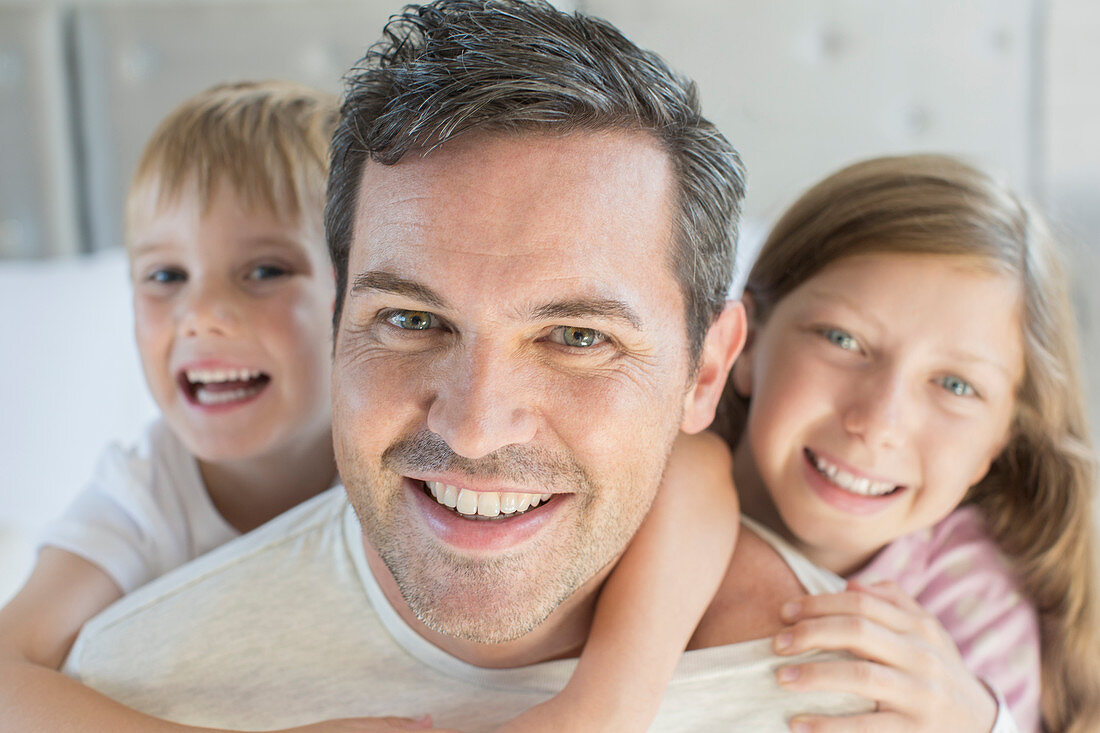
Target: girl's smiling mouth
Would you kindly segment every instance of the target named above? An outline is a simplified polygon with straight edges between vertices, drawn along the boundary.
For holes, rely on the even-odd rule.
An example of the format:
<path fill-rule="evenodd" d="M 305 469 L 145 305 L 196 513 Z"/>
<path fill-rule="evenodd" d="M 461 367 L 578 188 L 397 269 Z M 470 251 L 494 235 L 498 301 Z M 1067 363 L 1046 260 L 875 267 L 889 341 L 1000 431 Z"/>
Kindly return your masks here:
<path fill-rule="evenodd" d="M 808 448 L 804 448 L 804 454 L 811 467 L 821 476 L 834 486 L 850 493 L 867 497 L 881 497 L 890 495 L 905 488 L 903 485 L 895 484 L 854 475 L 815 453 Z"/>

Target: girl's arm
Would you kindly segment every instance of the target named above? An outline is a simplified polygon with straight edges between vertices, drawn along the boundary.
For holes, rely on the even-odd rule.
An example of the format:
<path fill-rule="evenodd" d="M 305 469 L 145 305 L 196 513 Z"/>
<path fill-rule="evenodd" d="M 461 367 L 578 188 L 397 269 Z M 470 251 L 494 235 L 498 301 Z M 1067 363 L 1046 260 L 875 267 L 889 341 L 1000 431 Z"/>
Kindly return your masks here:
<path fill-rule="evenodd" d="M 563 731 L 643 731 L 650 727 L 677 662 L 724 577 L 739 530 L 739 505 L 732 481 L 731 457 L 723 440 L 707 432 L 696 435 L 679 434 L 673 448 L 663 481 L 648 516 L 602 589 L 589 638 L 573 675 L 562 692 L 505 725 L 502 731 L 559 733 Z"/>
<path fill-rule="evenodd" d="M 0 612 L 0 733 L 42 732 L 193 733 L 210 730 L 159 720 L 124 706 L 58 672 L 83 623 L 123 595 L 117 585 L 97 566 L 67 551 L 49 547 L 42 549 L 32 575 L 19 593 Z M 348 731 L 364 733 L 430 728 L 430 720 L 412 720 L 404 718 L 367 718 L 327 722 L 294 730 L 303 733 L 338 733 Z"/>

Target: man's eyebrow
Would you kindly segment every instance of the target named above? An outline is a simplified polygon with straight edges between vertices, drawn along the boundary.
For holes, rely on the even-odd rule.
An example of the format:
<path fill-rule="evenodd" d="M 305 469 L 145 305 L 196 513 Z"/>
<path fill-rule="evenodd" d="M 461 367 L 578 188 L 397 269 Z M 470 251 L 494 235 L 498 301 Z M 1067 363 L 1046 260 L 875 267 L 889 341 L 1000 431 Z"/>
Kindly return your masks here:
<path fill-rule="evenodd" d="M 559 301 L 540 306 L 533 311 L 532 315 L 535 320 L 568 319 L 577 318 L 610 318 L 627 322 L 636 330 L 643 330 L 641 320 L 633 308 L 623 301 L 609 298 L 592 297 Z"/>
<path fill-rule="evenodd" d="M 382 271 L 369 271 L 357 275 L 351 284 L 351 292 L 376 291 L 385 292 L 407 297 L 433 307 L 441 309 L 445 308 L 445 304 L 442 298 L 429 288 L 419 283 Z"/>

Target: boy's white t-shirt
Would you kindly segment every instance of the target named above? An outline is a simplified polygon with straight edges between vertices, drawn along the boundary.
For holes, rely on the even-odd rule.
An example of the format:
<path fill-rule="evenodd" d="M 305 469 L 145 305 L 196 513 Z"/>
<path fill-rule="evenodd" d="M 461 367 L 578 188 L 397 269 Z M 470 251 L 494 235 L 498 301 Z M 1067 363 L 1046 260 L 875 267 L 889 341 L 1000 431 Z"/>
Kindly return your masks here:
<path fill-rule="evenodd" d="M 212 502 L 202 480 L 197 461 L 161 419 L 151 424 L 140 441 L 128 448 L 115 443 L 107 447 L 99 459 L 91 480 L 59 519 L 46 526 L 40 537 L 39 546 L 52 546 L 71 552 L 97 565 L 116 582 L 124 594 L 241 535 L 221 515 Z"/>

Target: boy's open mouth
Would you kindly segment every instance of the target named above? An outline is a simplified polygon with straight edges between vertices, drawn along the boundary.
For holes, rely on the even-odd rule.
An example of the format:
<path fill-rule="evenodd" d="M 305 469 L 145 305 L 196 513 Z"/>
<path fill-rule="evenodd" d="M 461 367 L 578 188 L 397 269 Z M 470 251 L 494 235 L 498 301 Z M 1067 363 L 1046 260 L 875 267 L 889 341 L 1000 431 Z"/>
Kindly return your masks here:
<path fill-rule="evenodd" d="M 433 481 L 420 481 L 422 490 L 440 505 L 450 509 L 466 519 L 479 520 L 497 520 L 520 516 L 552 500 L 553 494 L 545 493 L 541 494 L 510 492 L 473 491 Z"/>
<path fill-rule="evenodd" d="M 249 399 L 261 392 L 271 380 L 270 376 L 260 370 L 244 369 L 189 369 L 180 372 L 177 379 L 180 386 L 190 402 L 201 406 L 222 405 Z"/>

